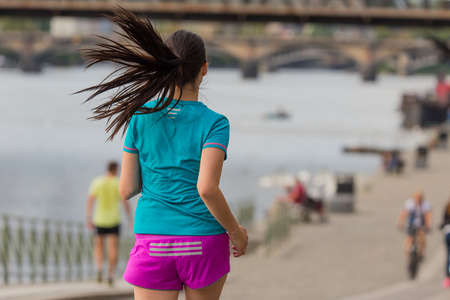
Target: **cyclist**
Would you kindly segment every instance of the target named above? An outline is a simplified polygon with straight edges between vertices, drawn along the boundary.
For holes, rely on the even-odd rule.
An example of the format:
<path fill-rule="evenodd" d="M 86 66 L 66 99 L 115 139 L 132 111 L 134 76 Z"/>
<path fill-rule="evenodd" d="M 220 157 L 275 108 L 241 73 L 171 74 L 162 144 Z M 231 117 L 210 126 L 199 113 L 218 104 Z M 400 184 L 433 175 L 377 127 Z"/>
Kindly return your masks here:
<path fill-rule="evenodd" d="M 418 252 L 420 258 L 424 257 L 426 245 L 425 238 L 425 234 L 431 227 L 431 203 L 425 199 L 422 191 L 418 190 L 412 195 L 414 196 L 406 201 L 398 219 L 398 227 L 402 230 L 407 222 L 407 237 L 405 238 L 404 249 L 407 258 L 409 255 L 409 250 L 412 244 L 414 232 L 416 232 L 419 247 Z"/>

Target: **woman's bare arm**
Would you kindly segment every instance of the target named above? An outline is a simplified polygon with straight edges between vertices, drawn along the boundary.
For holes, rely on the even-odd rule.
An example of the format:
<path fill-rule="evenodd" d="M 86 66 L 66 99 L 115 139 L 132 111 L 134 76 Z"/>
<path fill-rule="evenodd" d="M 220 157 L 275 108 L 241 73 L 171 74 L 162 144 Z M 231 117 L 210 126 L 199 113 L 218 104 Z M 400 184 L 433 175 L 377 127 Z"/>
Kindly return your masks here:
<path fill-rule="evenodd" d="M 217 220 L 227 231 L 233 244 L 234 256 L 238 257 L 245 254 L 248 242 L 248 236 L 245 228 L 239 225 L 232 213 L 219 187 L 220 178 L 222 170 L 224 155 L 223 150 L 216 148 L 205 148 L 202 152 L 197 188 L 200 196 L 211 213 Z"/>
<path fill-rule="evenodd" d="M 120 182 L 119 187 L 119 191 L 122 197 L 127 200 L 140 193 L 142 188 L 142 182 L 140 168 L 139 159 L 139 155 L 130 153 L 124 151 L 123 153 L 121 171 Z"/>

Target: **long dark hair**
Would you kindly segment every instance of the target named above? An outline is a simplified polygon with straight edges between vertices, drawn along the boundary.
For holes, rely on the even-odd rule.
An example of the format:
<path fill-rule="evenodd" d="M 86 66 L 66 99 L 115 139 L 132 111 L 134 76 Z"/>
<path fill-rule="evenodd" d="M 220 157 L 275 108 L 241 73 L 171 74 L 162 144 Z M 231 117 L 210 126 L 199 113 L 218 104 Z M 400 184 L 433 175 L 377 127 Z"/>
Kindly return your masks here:
<path fill-rule="evenodd" d="M 119 89 L 108 101 L 99 105 L 92 109 L 94 115 L 90 119 L 98 120 L 107 119 L 107 125 L 106 132 L 113 131 L 108 139 L 112 140 L 122 127 L 124 133 L 132 116 L 136 113 L 145 114 L 157 112 L 167 108 L 174 98 L 176 88 L 180 88 L 180 95 L 176 103 L 181 97 L 183 86 L 194 81 L 197 77 L 206 59 L 205 44 L 199 35 L 186 30 L 180 30 L 174 33 L 164 42 L 158 32 L 147 18 L 140 18 L 123 8 L 119 8 L 110 16 L 105 17 L 121 28 L 123 32 L 116 32 L 130 44 L 123 44 L 101 36 L 106 42 L 97 44 L 97 48 L 84 50 L 83 55 L 87 60 L 86 69 L 100 62 L 113 62 L 122 66 L 105 78 L 100 84 L 76 92 L 93 91 L 84 103 L 107 91 Z M 158 97 L 156 105 L 151 108 L 142 106 L 153 98 Z"/>

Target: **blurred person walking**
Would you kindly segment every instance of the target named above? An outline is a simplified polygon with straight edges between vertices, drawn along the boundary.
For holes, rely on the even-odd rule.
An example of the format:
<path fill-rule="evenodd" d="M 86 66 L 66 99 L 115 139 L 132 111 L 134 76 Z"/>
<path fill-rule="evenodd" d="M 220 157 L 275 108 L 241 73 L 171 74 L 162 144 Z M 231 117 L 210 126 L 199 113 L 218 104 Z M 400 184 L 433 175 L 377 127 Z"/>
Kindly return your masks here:
<path fill-rule="evenodd" d="M 446 82 L 446 76 L 444 72 L 438 72 L 436 76 L 437 82 L 436 81 L 435 91 L 436 99 L 438 106 L 445 110 L 448 108 L 450 99 L 450 84 Z"/>
<path fill-rule="evenodd" d="M 406 222 L 407 230 L 407 235 L 404 244 L 404 249 L 406 257 L 409 258 L 409 253 L 413 240 L 413 234 L 416 232 L 419 246 L 419 257 L 424 257 L 426 246 L 425 233 L 431 229 L 431 203 L 425 199 L 422 191 L 417 190 L 410 199 L 406 200 L 402 210 L 398 218 L 397 224 L 400 229 L 404 228 Z"/>
<path fill-rule="evenodd" d="M 90 230 L 95 230 L 94 243 L 94 252 L 97 268 L 97 279 L 100 283 L 102 280 L 104 255 L 105 249 L 104 244 L 107 243 L 108 271 L 107 269 L 108 283 L 112 286 L 118 257 L 119 238 L 121 218 L 120 215 L 120 202 L 122 202 L 131 224 L 132 218 L 130 207 L 127 201 L 121 197 L 119 192 L 118 163 L 113 161 L 108 163 L 106 174 L 98 177 L 93 180 L 90 187 L 86 208 L 87 225 Z M 95 210 L 93 209 L 95 203 Z"/>
<path fill-rule="evenodd" d="M 445 274 L 446 276 L 443 282 L 443 287 L 446 288 L 450 288 L 450 201 L 449 201 L 444 210 L 443 219 L 441 224 L 440 227 L 444 235 L 444 240 L 447 250 L 447 255 L 445 267 Z"/>
<path fill-rule="evenodd" d="M 136 245 L 131 251 L 124 279 L 134 286 L 135 299 L 140 300 L 162 299 L 177 300 L 180 290 L 185 289 L 186 299 L 218 300 L 230 269 L 229 239 L 233 244 L 235 258 L 245 254 L 248 241 L 247 231 L 237 223 L 219 187 L 223 162 L 227 157 L 227 148 L 229 137 L 229 124 L 226 117 L 214 112 L 198 101 L 200 85 L 208 70 L 208 65 L 204 42 L 197 34 L 184 30 L 177 31 L 164 41 L 148 19 L 138 17 L 122 8 L 108 19 L 124 31 L 120 34 L 133 44 L 122 44 L 106 39 L 108 43 L 100 44 L 98 48 L 86 51 L 85 56 L 90 61 L 88 67 L 101 62 L 114 62 L 121 65 L 120 69 L 101 83 L 82 91 L 94 91 L 87 101 L 104 92 L 112 90 L 116 92 L 108 102 L 101 104 L 94 109 L 94 119 L 110 119 L 107 131 L 112 130 L 111 139 L 122 129 L 128 128 L 124 144 L 120 185 L 120 193 L 126 200 L 141 192 L 136 211 L 134 229 L 136 236 Z"/>

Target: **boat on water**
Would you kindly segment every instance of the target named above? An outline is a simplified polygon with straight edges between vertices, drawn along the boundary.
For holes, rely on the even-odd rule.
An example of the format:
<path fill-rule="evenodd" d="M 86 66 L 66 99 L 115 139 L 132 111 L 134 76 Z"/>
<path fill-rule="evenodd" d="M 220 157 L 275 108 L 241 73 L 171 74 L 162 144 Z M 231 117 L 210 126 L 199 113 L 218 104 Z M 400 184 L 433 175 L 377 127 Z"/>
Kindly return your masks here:
<path fill-rule="evenodd" d="M 265 119 L 280 120 L 285 120 L 290 118 L 290 114 L 282 107 L 280 107 L 274 112 L 268 113 L 265 115 Z"/>

